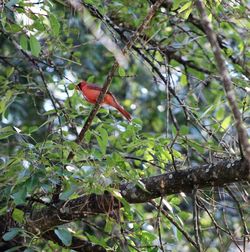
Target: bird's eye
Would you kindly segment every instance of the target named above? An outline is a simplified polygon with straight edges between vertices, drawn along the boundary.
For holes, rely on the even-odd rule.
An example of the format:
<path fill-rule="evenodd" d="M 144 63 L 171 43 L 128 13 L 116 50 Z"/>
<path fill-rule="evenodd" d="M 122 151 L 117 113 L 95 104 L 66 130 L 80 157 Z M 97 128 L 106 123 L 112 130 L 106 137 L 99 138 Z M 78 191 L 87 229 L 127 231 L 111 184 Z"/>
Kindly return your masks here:
<path fill-rule="evenodd" d="M 80 84 L 82 83 L 80 83 L 76 85 L 75 88 L 76 90 L 80 90 Z"/>

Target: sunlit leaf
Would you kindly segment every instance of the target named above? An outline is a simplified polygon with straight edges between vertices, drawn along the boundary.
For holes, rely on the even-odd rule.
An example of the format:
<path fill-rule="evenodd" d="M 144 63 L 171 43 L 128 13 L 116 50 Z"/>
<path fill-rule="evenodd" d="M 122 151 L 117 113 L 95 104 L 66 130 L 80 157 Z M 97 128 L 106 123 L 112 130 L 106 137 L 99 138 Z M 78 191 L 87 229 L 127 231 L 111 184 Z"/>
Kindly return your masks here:
<path fill-rule="evenodd" d="M 221 124 L 222 131 L 223 130 L 224 130 L 228 128 L 231 122 L 231 116 L 227 116 L 223 121 Z"/>
<path fill-rule="evenodd" d="M 13 219 L 16 221 L 20 223 L 22 223 L 24 219 L 24 212 L 21 210 L 17 208 L 15 208 L 12 214 Z"/>
<path fill-rule="evenodd" d="M 118 70 L 119 75 L 122 77 L 123 77 L 127 74 L 126 73 L 123 67 L 119 67 Z"/>

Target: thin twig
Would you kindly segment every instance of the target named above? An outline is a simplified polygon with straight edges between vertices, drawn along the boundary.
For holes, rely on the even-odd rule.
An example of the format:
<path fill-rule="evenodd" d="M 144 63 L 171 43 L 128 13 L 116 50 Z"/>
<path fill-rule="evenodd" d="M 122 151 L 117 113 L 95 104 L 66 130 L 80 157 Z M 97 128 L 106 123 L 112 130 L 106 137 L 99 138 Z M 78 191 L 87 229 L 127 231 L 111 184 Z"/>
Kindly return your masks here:
<path fill-rule="evenodd" d="M 240 215 L 243 228 L 244 233 L 243 236 L 243 251 L 245 252 L 246 250 L 246 243 L 247 237 L 249 240 L 250 236 L 249 238 L 249 233 L 246 223 L 244 215 L 241 207 L 239 202 L 231 190 L 227 185 L 225 188 L 225 189 L 234 201 L 236 204 Z"/>
<path fill-rule="evenodd" d="M 199 216 L 198 210 L 197 197 L 197 190 L 198 189 L 194 188 L 193 193 L 193 217 L 194 231 L 195 235 L 196 243 L 198 246 L 198 251 L 201 252 L 202 250 L 202 244 L 200 235 L 200 231 Z"/>
<path fill-rule="evenodd" d="M 161 230 L 160 221 L 160 217 L 161 219 L 160 215 L 162 207 L 162 203 L 163 197 L 161 197 L 160 200 L 160 202 L 158 206 L 157 220 L 156 224 L 157 224 L 158 233 L 159 237 L 160 247 L 161 251 L 165 252 L 163 251 L 165 251 L 164 248 L 162 240 Z"/>
<path fill-rule="evenodd" d="M 167 211 L 162 208 L 160 209 L 162 214 L 178 229 L 191 244 L 197 249 L 198 249 L 198 245 L 196 243 L 192 238 L 174 219 Z M 151 200 L 150 202 L 155 208 L 159 209 L 159 207 L 154 200 Z"/>

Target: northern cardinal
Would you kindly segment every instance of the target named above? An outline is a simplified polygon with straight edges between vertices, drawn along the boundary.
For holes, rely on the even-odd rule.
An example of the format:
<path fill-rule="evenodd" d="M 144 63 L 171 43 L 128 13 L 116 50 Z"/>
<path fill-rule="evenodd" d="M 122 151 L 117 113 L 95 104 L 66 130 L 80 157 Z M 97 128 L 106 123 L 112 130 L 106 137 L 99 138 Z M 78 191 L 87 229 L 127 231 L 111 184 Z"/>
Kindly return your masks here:
<path fill-rule="evenodd" d="M 98 86 L 94 84 L 90 84 L 85 81 L 81 81 L 76 87 L 76 89 L 80 90 L 87 101 L 93 104 L 95 104 L 97 100 L 102 89 Z M 111 106 L 115 108 L 130 122 L 131 120 L 131 116 L 119 103 L 115 97 L 112 93 L 108 91 L 105 96 L 101 104 L 106 104 Z"/>

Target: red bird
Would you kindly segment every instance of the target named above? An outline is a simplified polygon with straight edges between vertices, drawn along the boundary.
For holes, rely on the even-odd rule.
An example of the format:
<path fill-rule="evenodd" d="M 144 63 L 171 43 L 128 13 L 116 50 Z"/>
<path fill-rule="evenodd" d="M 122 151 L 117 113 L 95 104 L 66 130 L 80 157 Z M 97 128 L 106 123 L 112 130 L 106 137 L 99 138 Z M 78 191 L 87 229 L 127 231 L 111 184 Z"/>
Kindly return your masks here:
<path fill-rule="evenodd" d="M 98 86 L 94 84 L 89 84 L 85 81 L 81 81 L 76 87 L 76 89 L 80 90 L 87 101 L 93 104 L 95 104 L 96 103 L 100 93 L 102 89 Z M 101 104 L 106 104 L 111 106 L 115 108 L 130 122 L 131 120 L 131 116 L 119 103 L 115 97 L 112 93 L 108 91 L 105 96 Z"/>

